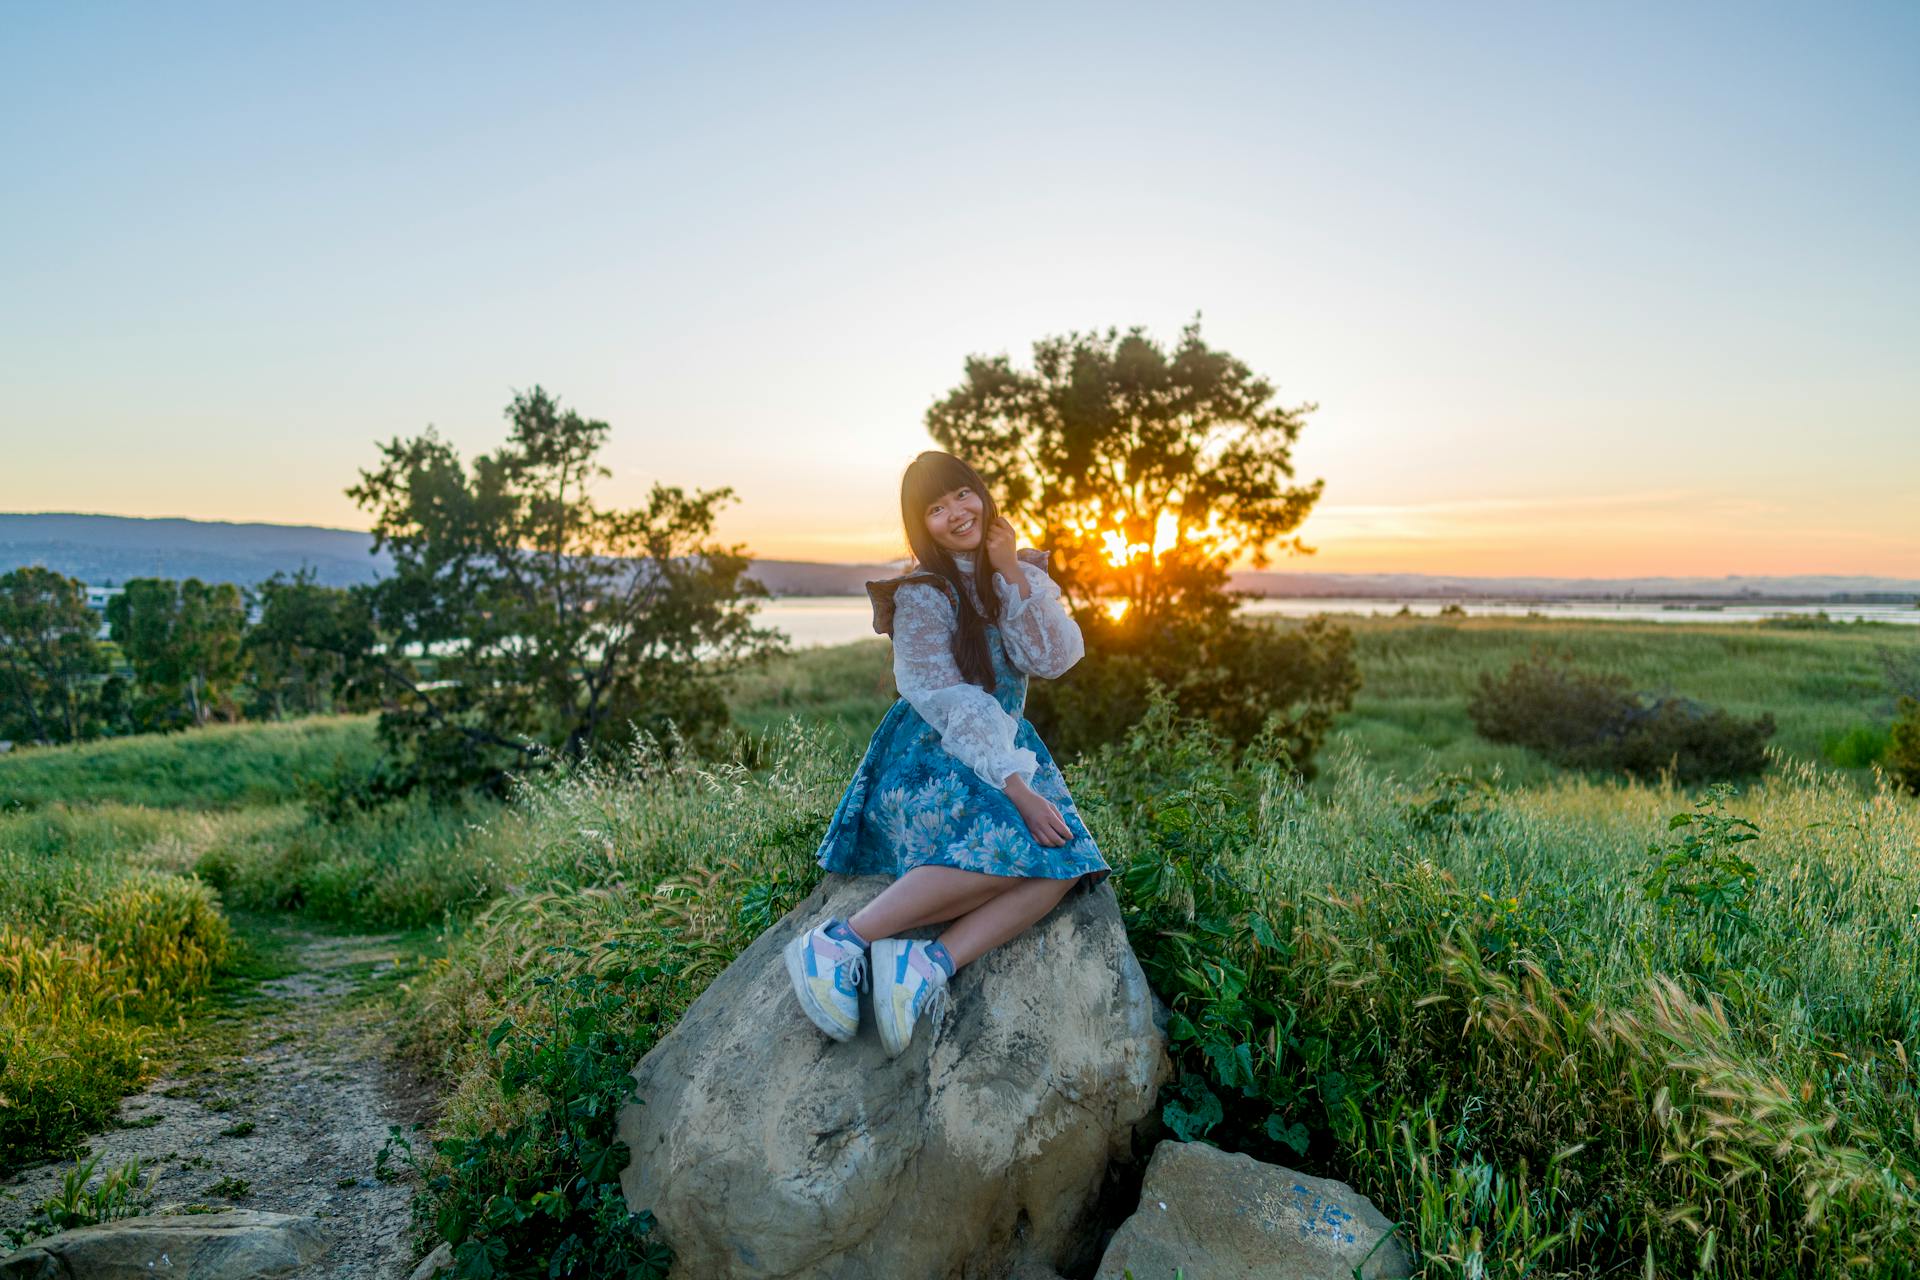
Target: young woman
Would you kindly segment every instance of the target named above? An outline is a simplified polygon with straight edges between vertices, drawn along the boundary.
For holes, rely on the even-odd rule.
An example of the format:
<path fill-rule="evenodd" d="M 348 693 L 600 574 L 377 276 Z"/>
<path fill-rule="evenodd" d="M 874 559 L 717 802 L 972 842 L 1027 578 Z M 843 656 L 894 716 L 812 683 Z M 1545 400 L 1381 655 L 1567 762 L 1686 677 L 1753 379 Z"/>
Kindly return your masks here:
<path fill-rule="evenodd" d="M 1057 679 L 1084 654 L 1083 639 L 1046 570 L 1048 552 L 1020 548 L 975 469 L 950 454 L 928 450 L 908 465 L 901 487 L 901 518 L 917 564 L 901 577 L 867 583 L 877 632 L 893 636 L 893 667 L 899 697 L 880 723 L 834 814 L 817 858 L 829 871 L 897 877 L 848 920 L 826 919 L 788 944 L 785 959 L 797 999 L 809 1018 L 835 1040 L 851 1040 L 859 1026 L 858 986 L 870 967 L 876 1022 L 888 1054 L 904 1051 L 920 1017 L 944 999 L 953 972 L 1042 919 L 1076 884 L 1095 885 L 1110 870 L 1077 812 L 1053 758 L 1023 713 L 1028 675 Z M 952 921 L 933 943 L 899 937 L 906 929 Z"/>

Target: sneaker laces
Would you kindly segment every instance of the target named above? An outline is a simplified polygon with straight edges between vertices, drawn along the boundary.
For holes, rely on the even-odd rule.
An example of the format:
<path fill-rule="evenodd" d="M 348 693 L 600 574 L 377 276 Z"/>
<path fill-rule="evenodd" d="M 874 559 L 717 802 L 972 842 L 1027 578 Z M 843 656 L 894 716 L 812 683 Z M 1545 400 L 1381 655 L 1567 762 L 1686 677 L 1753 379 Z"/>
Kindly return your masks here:
<path fill-rule="evenodd" d="M 844 955 L 835 962 L 835 969 L 847 968 L 853 988 L 859 990 L 865 988 L 868 975 L 868 957 L 865 949 L 855 949 L 851 955 Z"/>
<path fill-rule="evenodd" d="M 939 982 L 935 990 L 929 995 L 924 1012 L 930 1023 L 929 1047 L 936 1043 L 953 1019 L 953 1004 L 949 978 Z"/>

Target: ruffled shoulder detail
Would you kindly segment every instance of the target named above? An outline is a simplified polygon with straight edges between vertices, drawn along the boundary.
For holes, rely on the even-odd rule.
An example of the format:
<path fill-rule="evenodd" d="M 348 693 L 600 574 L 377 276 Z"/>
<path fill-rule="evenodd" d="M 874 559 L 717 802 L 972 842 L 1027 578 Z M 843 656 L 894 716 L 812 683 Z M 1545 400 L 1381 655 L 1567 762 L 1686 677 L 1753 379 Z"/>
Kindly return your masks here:
<path fill-rule="evenodd" d="M 873 611 L 873 629 L 877 634 L 892 635 L 894 626 L 895 601 L 894 596 L 899 587 L 916 581 L 935 585 L 944 591 L 949 600 L 953 601 L 953 587 L 941 574 L 924 570 L 915 570 L 893 578 L 868 581 L 865 586 Z"/>
<path fill-rule="evenodd" d="M 898 588 L 912 582 L 925 582 L 938 586 L 957 607 L 951 583 L 941 575 L 932 571 L 916 567 L 894 578 L 866 581 L 865 586 L 873 611 L 873 628 L 876 634 L 889 635 L 893 634 L 895 605 L 894 595 Z M 1046 572 L 1050 565 L 1050 550 L 1024 547 L 1015 550 L 1018 561 L 1036 565 Z"/>

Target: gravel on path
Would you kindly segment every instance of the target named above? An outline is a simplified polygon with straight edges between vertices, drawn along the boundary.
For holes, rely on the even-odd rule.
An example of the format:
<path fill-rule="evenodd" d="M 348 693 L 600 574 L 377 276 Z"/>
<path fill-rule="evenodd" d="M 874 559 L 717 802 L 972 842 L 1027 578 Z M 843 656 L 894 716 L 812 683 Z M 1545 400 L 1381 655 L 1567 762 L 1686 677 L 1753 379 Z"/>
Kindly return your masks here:
<path fill-rule="evenodd" d="M 394 1054 L 392 1021 L 383 1000 L 363 998 L 370 985 L 392 978 L 401 956 L 394 936 L 330 936 L 279 927 L 272 929 L 293 970 L 220 1003 L 178 1061 L 144 1090 L 123 1100 L 120 1126 L 88 1141 L 102 1172 L 138 1156 L 144 1173 L 155 1175 L 148 1212 L 196 1212 L 240 1208 L 314 1215 L 331 1239 L 327 1254 L 302 1280 L 403 1280 L 409 1270 L 408 1220 L 413 1181 L 402 1167 L 390 1181 L 376 1177 L 376 1157 L 394 1124 L 407 1128 L 428 1116 L 435 1096 L 429 1083 Z M 20 1227 L 74 1166 L 69 1159 L 26 1167 L 0 1182 L 0 1227 Z"/>

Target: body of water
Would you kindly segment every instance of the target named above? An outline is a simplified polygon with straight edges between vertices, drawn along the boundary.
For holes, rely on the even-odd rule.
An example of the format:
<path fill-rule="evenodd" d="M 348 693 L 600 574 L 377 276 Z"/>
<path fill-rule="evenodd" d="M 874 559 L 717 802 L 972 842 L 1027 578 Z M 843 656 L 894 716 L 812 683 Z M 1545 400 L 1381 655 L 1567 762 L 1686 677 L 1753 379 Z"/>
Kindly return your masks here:
<path fill-rule="evenodd" d="M 1908 605 L 1780 605 L 1751 601 L 1663 606 L 1657 603 L 1528 600 L 1460 602 L 1468 616 L 1586 619 L 1666 623 L 1750 623 L 1770 618 L 1826 616 L 1837 623 L 1859 620 L 1920 625 L 1920 610 Z M 871 605 L 864 596 L 782 597 L 762 602 L 755 616 L 755 625 L 779 627 L 796 647 L 840 644 L 873 637 Z M 1305 617 L 1321 613 L 1372 616 L 1395 616 L 1405 605 L 1415 616 L 1436 617 L 1448 602 L 1426 599 L 1408 601 L 1371 598 L 1269 598 L 1246 601 L 1241 610 L 1245 616 Z"/>

